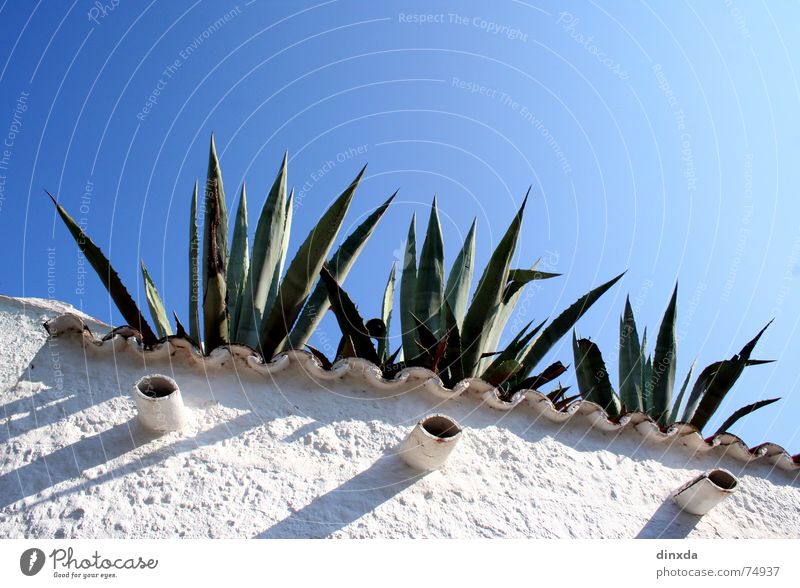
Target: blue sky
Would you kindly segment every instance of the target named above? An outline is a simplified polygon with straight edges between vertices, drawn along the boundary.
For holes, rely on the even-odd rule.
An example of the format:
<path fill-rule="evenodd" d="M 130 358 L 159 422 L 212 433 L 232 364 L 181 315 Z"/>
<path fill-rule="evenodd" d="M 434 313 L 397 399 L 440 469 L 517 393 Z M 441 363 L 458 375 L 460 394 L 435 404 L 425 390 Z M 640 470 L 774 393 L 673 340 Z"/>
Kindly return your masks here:
<path fill-rule="evenodd" d="M 776 318 L 755 354 L 778 362 L 748 369 L 709 427 L 712 432 L 732 410 L 759 399 L 780 396 L 784 400 L 740 422 L 732 429 L 752 445 L 769 439 L 800 452 L 794 418 L 800 411 L 795 359 L 800 353 L 797 306 L 800 298 L 799 129 L 800 86 L 795 70 L 800 42 L 794 32 L 800 7 L 783 3 L 630 3 L 430 2 L 145 2 L 77 0 L 72 3 L 3 2 L 0 12 L 0 176 L 0 244 L 6 253 L 0 293 L 63 299 L 108 322 L 121 321 L 97 278 L 78 275 L 77 250 L 42 191 L 53 191 L 107 253 L 141 305 L 145 304 L 137 260 L 144 258 L 169 308 L 186 316 L 188 207 L 193 181 L 205 174 L 210 133 L 216 132 L 230 211 L 244 178 L 248 187 L 251 228 L 286 148 L 290 154 L 289 181 L 299 191 L 291 249 L 295 249 L 324 209 L 366 162 L 368 171 L 346 222 L 348 229 L 398 187 L 400 194 L 345 284 L 366 316 L 375 316 L 391 264 L 398 256 L 413 211 L 424 226 L 432 197 L 438 195 L 449 265 L 474 217 L 478 220 L 478 269 L 482 267 L 527 190 L 533 186 L 516 263 L 522 267 L 540 257 L 564 277 L 530 288 L 514 324 L 555 315 L 588 289 L 627 269 L 624 279 L 579 322 L 578 333 L 596 340 L 607 356 L 614 380 L 618 318 L 630 293 L 640 325 L 654 334 L 675 282 L 679 281 L 679 382 L 695 357 L 700 366 L 731 356 L 771 318 Z M 334 320 L 325 319 L 314 342 L 339 341 Z M 573 363 L 568 338 L 550 357 Z M 55 264 L 55 278 L 48 284 L 48 260 Z"/>

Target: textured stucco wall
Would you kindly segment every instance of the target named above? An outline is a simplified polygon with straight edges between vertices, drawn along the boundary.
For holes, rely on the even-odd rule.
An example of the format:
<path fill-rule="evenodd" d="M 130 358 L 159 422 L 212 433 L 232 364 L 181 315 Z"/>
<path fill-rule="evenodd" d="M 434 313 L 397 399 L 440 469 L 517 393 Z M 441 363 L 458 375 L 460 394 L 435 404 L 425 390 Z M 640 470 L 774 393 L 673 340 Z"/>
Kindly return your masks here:
<path fill-rule="evenodd" d="M 357 368 L 323 382 L 310 362 L 288 358 L 271 375 L 223 352 L 204 362 L 180 348 L 143 356 L 121 337 L 98 348 L 73 333 L 47 341 L 41 322 L 66 310 L 52 302 L 0 299 L 0 347 L 4 361 L 0 378 L 0 530 L 3 537 L 552 537 L 800 537 L 800 480 L 768 462 L 744 463 L 720 448 L 697 451 L 697 442 L 652 440 L 629 427 L 615 434 L 591 427 L 592 418 L 578 414 L 563 423 L 552 422 L 527 401 L 508 411 L 493 409 L 476 391 L 442 399 L 425 379 L 412 376 L 404 384 L 379 388 Z M 141 374 L 162 372 L 175 377 L 192 412 L 186 431 L 155 438 L 139 428 L 129 388 Z M 444 470 L 422 476 L 405 465 L 394 452 L 418 418 L 432 412 L 445 412 L 465 425 L 465 435 Z M 702 519 L 680 513 L 668 498 L 669 492 L 702 470 L 722 466 L 740 477 L 740 490 Z M 98 336 L 106 333 L 102 325 L 89 324 Z"/>

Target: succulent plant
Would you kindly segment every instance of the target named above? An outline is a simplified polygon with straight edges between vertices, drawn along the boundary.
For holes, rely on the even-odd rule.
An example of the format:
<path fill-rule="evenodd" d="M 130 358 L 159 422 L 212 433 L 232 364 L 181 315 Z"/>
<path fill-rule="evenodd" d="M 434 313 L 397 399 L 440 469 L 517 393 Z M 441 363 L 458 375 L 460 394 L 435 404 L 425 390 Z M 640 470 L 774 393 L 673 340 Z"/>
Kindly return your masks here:
<path fill-rule="evenodd" d="M 769 325 L 765 326 L 741 351 L 730 359 L 713 363 L 702 370 L 686 399 L 694 369 L 694 362 L 689 369 L 673 402 L 677 357 L 677 340 L 675 332 L 677 313 L 677 285 L 668 304 L 660 325 L 653 356 L 647 354 L 647 330 L 640 341 L 630 300 L 626 299 L 624 312 L 620 319 L 619 342 L 619 368 L 618 393 L 613 389 L 605 362 L 597 345 L 588 339 L 580 339 L 573 333 L 573 350 L 576 376 L 580 397 L 600 404 L 613 418 L 632 411 L 642 411 L 654 418 L 662 428 L 677 423 L 682 406 L 684 411 L 679 421 L 688 423 L 703 431 L 746 367 L 770 363 L 770 360 L 756 360 L 750 358 L 755 346 Z M 717 434 L 726 431 L 739 419 L 780 399 L 774 398 L 759 401 L 738 409 L 718 429 Z"/>
<path fill-rule="evenodd" d="M 554 364 L 541 374 L 529 377 L 543 357 L 593 303 L 622 276 L 617 277 L 587 294 L 545 328 L 543 322 L 530 331 L 531 323 L 525 326 L 503 350 L 496 347 L 525 286 L 533 281 L 554 278 L 560 275 L 537 269 L 538 262 L 527 269 L 512 269 L 511 263 L 517 244 L 528 194 L 493 252 L 470 300 L 469 295 L 474 264 L 476 228 L 474 221 L 446 280 L 443 268 L 444 250 L 435 199 L 432 207 L 425 240 L 416 266 L 415 227 L 412 219 L 401 281 L 400 306 L 405 364 L 436 368 L 445 381 L 452 384 L 461 379 L 478 376 L 501 388 L 501 394 L 509 396 L 515 391 L 533 384 L 543 385 L 564 371 L 561 363 Z"/>
<path fill-rule="evenodd" d="M 248 243 L 247 194 L 243 183 L 235 219 L 230 248 L 228 244 L 228 222 L 221 168 L 212 135 L 204 200 L 202 248 L 197 222 L 199 185 L 195 184 L 190 207 L 189 256 L 189 333 L 175 317 L 178 334 L 191 337 L 208 353 L 222 345 L 237 343 L 258 347 L 266 359 L 290 347 L 303 347 L 329 305 L 326 287 L 319 285 L 311 292 L 324 266 L 340 281 L 344 279 L 394 197 L 390 197 L 350 234 L 329 260 L 325 261 L 333 245 L 363 174 L 364 168 L 330 206 L 303 242 L 285 272 L 292 213 L 292 192 L 287 193 L 287 155 L 283 160 L 259 217 L 251 250 Z M 60 217 L 100 278 L 127 323 L 140 331 L 144 345 L 151 346 L 173 333 L 164 303 L 142 261 L 142 269 L 146 297 L 156 332 L 150 326 L 106 257 L 51 194 Z"/>
<path fill-rule="evenodd" d="M 439 374 L 447 385 L 452 385 L 465 378 L 479 376 L 500 388 L 502 396 L 508 397 L 521 388 L 543 386 L 565 372 L 566 368 L 558 361 L 535 376 L 529 375 L 550 349 L 621 275 L 589 292 L 545 327 L 546 320 L 531 330 L 532 322 L 525 326 L 503 350 L 495 349 L 525 285 L 535 280 L 554 278 L 560 275 L 538 270 L 536 263 L 529 269 L 512 269 L 510 265 L 520 233 L 525 200 L 492 255 L 470 301 L 469 296 L 474 265 L 476 225 L 473 221 L 447 278 L 444 272 L 444 246 L 435 197 L 432 205 L 424 242 L 417 263 L 415 215 L 411 219 L 400 281 L 400 320 L 402 332 L 402 360 L 396 363 L 397 351 L 389 357 L 387 336 L 391 311 L 391 297 L 394 291 L 394 267 L 382 303 L 382 318 L 364 322 L 351 299 L 331 275 L 322 276 L 330 299 L 336 298 L 339 302 L 331 306 L 343 335 L 340 351 L 375 361 L 387 375 L 409 366 L 425 367 Z M 558 393 L 563 395 L 565 388 L 559 388 Z M 372 342 L 377 341 L 377 351 Z"/>

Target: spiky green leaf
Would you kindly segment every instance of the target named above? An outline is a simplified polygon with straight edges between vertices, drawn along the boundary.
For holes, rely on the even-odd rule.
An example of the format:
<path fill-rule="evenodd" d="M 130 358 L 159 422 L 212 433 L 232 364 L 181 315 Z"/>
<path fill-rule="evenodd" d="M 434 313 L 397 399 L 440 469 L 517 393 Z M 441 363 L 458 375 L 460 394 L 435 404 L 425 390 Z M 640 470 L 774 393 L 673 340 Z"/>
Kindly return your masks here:
<path fill-rule="evenodd" d="M 416 283 L 415 306 L 415 313 L 435 335 L 439 335 L 439 329 L 441 321 L 442 305 L 444 294 L 444 257 L 443 242 L 436 200 L 434 196 L 425 238 L 421 249 Z"/>
<path fill-rule="evenodd" d="M 260 213 L 254 237 L 250 268 L 241 300 L 237 330 L 237 342 L 253 346 L 258 342 L 260 330 L 264 317 L 271 309 L 278 286 L 285 233 L 287 228 L 287 208 L 286 195 L 288 154 L 285 153 L 281 165 Z"/>
<path fill-rule="evenodd" d="M 708 382 L 707 387 L 702 392 L 698 406 L 691 418 L 690 423 L 702 431 L 721 404 L 727 393 L 731 390 L 750 360 L 750 356 L 755 346 L 771 322 L 770 322 L 750 341 L 745 345 L 739 353 L 729 360 L 718 362 L 717 366 Z"/>
<path fill-rule="evenodd" d="M 332 364 L 322 351 L 312 346 L 307 344 L 305 347 L 320 361 L 322 368 L 326 370 L 331 370 Z"/>
<path fill-rule="evenodd" d="M 175 321 L 176 327 L 176 336 L 180 338 L 186 338 L 190 336 L 186 331 L 179 318 L 176 312 L 173 310 L 173 317 Z"/>
<path fill-rule="evenodd" d="M 416 342 L 416 326 L 412 317 L 416 309 L 416 287 L 417 277 L 416 254 L 416 241 L 415 214 L 413 214 L 409 228 L 405 248 L 400 287 L 400 317 L 402 333 L 402 347 L 404 357 L 409 359 L 419 356 L 420 350 Z"/>
<path fill-rule="evenodd" d="M 143 260 L 141 260 L 141 267 L 145 289 L 145 292 L 151 316 L 157 331 L 160 339 L 173 334 L 162 299 L 152 279 L 147 270 Z"/>
<path fill-rule="evenodd" d="M 623 273 L 595 288 L 580 298 L 557 317 L 543 330 L 541 334 L 533 343 L 522 361 L 523 367 L 520 373 L 523 377 L 528 375 L 555 344 L 559 340 L 564 336 L 601 296 L 613 286 L 625 274 Z"/>
<path fill-rule="evenodd" d="M 228 306 L 230 318 L 230 339 L 234 340 L 237 336 L 239 318 L 241 311 L 241 300 L 249 270 L 249 254 L 246 190 L 245 184 L 243 183 L 235 221 L 227 273 Z"/>
<path fill-rule="evenodd" d="M 503 300 L 498 313 L 490 328 L 489 335 L 485 343 L 485 349 L 484 353 L 497 349 L 498 345 L 506 326 L 514 311 L 521 297 L 524 287 L 529 281 L 510 281 L 506 286 L 503 293 Z M 479 363 L 479 372 L 488 368 L 489 363 L 487 359 L 482 359 Z M 536 272 L 539 261 L 538 259 L 529 270 Z"/>
<path fill-rule="evenodd" d="M 321 281 L 328 291 L 328 297 L 330 301 L 330 307 L 336 318 L 342 334 L 352 342 L 356 356 L 370 361 L 377 364 L 379 362 L 377 353 L 373 345 L 370 333 L 358 311 L 356 306 L 326 268 L 322 267 L 320 273 Z"/>
<path fill-rule="evenodd" d="M 619 388 L 621 401 L 628 411 L 643 410 L 641 384 L 642 386 L 642 356 L 639 337 L 629 297 L 626 297 L 624 313 L 620 320 L 619 349 Z"/>
<path fill-rule="evenodd" d="M 217 347 L 227 343 L 229 335 L 229 318 L 227 302 L 227 290 L 226 277 L 228 256 L 227 217 L 224 190 L 220 166 L 216 151 L 213 134 L 211 140 L 208 172 L 205 190 L 205 200 L 203 254 L 203 317 L 204 349 L 207 354 Z"/>
<path fill-rule="evenodd" d="M 451 387 L 464 378 L 461 360 L 462 353 L 460 332 L 458 324 L 453 311 L 448 301 L 445 299 L 444 308 L 444 322 L 446 333 L 446 347 L 440 371 L 440 375 L 446 385 Z"/>
<path fill-rule="evenodd" d="M 490 367 L 481 378 L 494 386 L 500 386 L 517 373 L 522 367 L 520 363 L 514 359 L 508 359 Z"/>
<path fill-rule="evenodd" d="M 356 260 L 374 232 L 378 224 L 398 192 L 394 192 L 383 204 L 378 207 L 358 226 L 347 237 L 327 262 L 325 266 L 337 282 L 343 283 Z M 291 332 L 289 340 L 289 348 L 299 348 L 308 341 L 329 307 L 327 291 L 320 281 L 312 292 Z"/>
<path fill-rule="evenodd" d="M 219 218 L 218 226 L 213 229 L 216 237 L 215 248 L 218 253 L 223 273 L 227 272 L 228 252 L 228 241 L 227 228 L 228 222 L 225 195 L 220 164 L 216 150 L 214 136 L 212 132 L 210 144 L 209 162 L 205 190 L 204 214 L 207 219 L 210 213 Z M 203 254 L 203 261 L 202 268 L 204 285 L 210 276 L 206 273 L 211 265 L 209 261 L 210 247 L 209 237 L 212 229 L 209 223 L 204 223 Z"/>
<path fill-rule="evenodd" d="M 519 362 L 521 358 L 522 353 L 532 339 L 541 329 L 547 321 L 543 321 L 536 326 L 532 330 L 528 331 L 533 322 L 532 320 L 520 330 L 509 343 L 504 350 L 496 355 L 489 366 L 481 372 L 481 378 L 488 381 L 493 371 L 501 364 L 511 359 L 513 359 Z"/>
<path fill-rule="evenodd" d="M 535 269 L 511 269 L 509 272 L 509 282 L 517 282 L 523 285 L 532 281 L 549 279 L 562 276 L 558 273 L 546 272 Z"/>
<path fill-rule="evenodd" d="M 381 318 L 384 323 L 386 331 L 384 335 L 379 339 L 378 346 L 378 354 L 381 365 L 385 363 L 388 359 L 389 353 L 389 331 L 391 324 L 396 274 L 396 264 L 393 263 L 386 286 L 384 290 L 381 306 Z"/>
<path fill-rule="evenodd" d="M 523 380 L 519 385 L 520 389 L 531 389 L 536 390 L 545 385 L 566 372 L 567 368 L 559 361 L 549 366 L 541 373 Z M 554 398 L 558 398 L 568 388 L 563 388 L 559 387 Z M 556 399 L 550 398 L 555 403 Z"/>
<path fill-rule="evenodd" d="M 696 363 L 696 359 L 691 365 L 688 371 L 679 393 L 669 414 L 667 424 L 671 425 L 675 423 L 684 397 L 692 376 Z"/>
<path fill-rule="evenodd" d="M 261 329 L 260 342 L 261 351 L 264 357 L 269 358 L 282 349 L 295 322 L 314 285 L 339 231 L 356 190 L 366 168 L 362 169 L 352 183 L 332 204 L 301 245 L 289 266 L 281 283 L 275 303 L 272 307 Z"/>
<path fill-rule="evenodd" d="M 643 366 L 642 373 L 642 401 L 643 411 L 648 414 L 653 414 L 653 401 L 651 377 L 652 373 L 652 356 L 645 356 L 643 352 L 642 357 Z M 643 344 L 642 349 L 645 348 Z"/>
<path fill-rule="evenodd" d="M 596 344 L 587 339 L 578 339 L 573 331 L 573 350 L 577 383 L 582 398 L 594 402 L 604 408 L 610 416 L 620 416 L 620 402 L 611 385 L 607 370 L 600 351 Z"/>
<path fill-rule="evenodd" d="M 461 341 L 463 352 L 462 362 L 465 376 L 470 377 L 477 373 L 481 353 L 486 351 L 485 344 L 489 340 L 492 326 L 501 309 L 504 289 L 507 282 L 511 261 L 518 239 L 528 194 L 523 203 L 489 259 L 464 319 L 461 331 Z"/>
<path fill-rule="evenodd" d="M 667 424 L 672 402 L 672 393 L 675 383 L 677 356 L 676 319 L 677 313 L 677 285 L 676 285 L 662 320 L 657 337 L 651 376 L 653 405 L 653 411 L 651 415 L 656 419 L 659 425 L 663 426 Z"/>
<path fill-rule="evenodd" d="M 97 245 L 86 235 L 82 229 L 49 192 L 46 192 L 56 207 L 59 215 L 83 254 L 95 271 L 128 325 L 140 331 L 144 344 L 150 346 L 157 342 L 157 337 L 123 284 L 118 274 Z"/>
<path fill-rule="evenodd" d="M 198 192 L 198 183 L 196 179 L 193 192 L 190 209 L 189 239 L 189 333 L 191 338 L 199 344 L 201 339 L 200 315 L 199 311 L 200 303 L 200 285 L 201 279 L 199 265 L 200 243 L 198 231 L 197 216 Z"/>
<path fill-rule="evenodd" d="M 463 245 L 456 258 L 450 270 L 445 288 L 444 299 L 449 304 L 459 329 L 463 324 L 463 320 L 466 312 L 474 268 L 476 223 L 474 219 L 472 224 L 465 238 Z M 443 306 L 443 317 L 445 311 Z"/>
<path fill-rule="evenodd" d="M 738 420 L 754 412 L 759 409 L 769 405 L 780 400 L 780 398 L 772 398 L 763 400 L 750 404 L 739 409 L 726 419 L 716 432 L 714 436 L 727 432 Z"/>

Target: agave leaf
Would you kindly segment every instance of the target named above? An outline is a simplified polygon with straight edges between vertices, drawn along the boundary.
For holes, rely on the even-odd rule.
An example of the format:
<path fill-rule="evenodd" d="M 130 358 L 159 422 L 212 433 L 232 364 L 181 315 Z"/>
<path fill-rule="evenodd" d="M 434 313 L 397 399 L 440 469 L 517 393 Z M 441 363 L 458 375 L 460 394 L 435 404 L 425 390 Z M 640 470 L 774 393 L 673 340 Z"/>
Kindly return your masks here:
<path fill-rule="evenodd" d="M 540 280 L 549 279 L 561 276 L 559 273 L 543 272 L 536 269 L 513 269 L 509 271 L 509 282 L 518 282 L 523 285 L 536 280 Z"/>
<path fill-rule="evenodd" d="M 327 289 L 331 307 L 343 336 L 348 337 L 352 343 L 356 356 L 378 364 L 379 360 L 371 339 L 371 335 L 361 316 L 358 311 L 356 306 L 326 268 L 322 267 L 320 271 L 321 281 Z"/>
<path fill-rule="evenodd" d="M 417 275 L 415 301 L 415 313 L 435 335 L 439 335 L 440 318 L 444 293 L 444 256 L 442 235 L 435 196 L 432 205 L 425 239 L 421 250 Z"/>
<path fill-rule="evenodd" d="M 492 325 L 500 311 L 503 300 L 503 291 L 508 279 L 511 259 L 515 250 L 521 226 L 522 218 L 528 195 L 527 193 L 519 210 L 492 254 L 485 268 L 463 322 L 461 333 L 463 373 L 468 377 L 474 376 L 479 368 L 480 354 L 486 349 L 485 345 L 489 338 Z"/>
<path fill-rule="evenodd" d="M 610 416 L 620 416 L 620 402 L 610 383 L 608 373 L 600 351 L 597 345 L 587 339 L 578 339 L 573 331 L 573 350 L 578 388 L 583 399 L 594 402 L 604 408 Z"/>
<path fill-rule="evenodd" d="M 228 258 L 227 221 L 224 192 L 220 168 L 212 134 L 207 183 L 206 181 L 203 253 L 203 321 L 205 353 L 209 353 L 214 349 L 228 342 L 229 330 L 229 319 L 227 301 L 226 271 Z"/>
<path fill-rule="evenodd" d="M 261 329 L 260 344 L 262 354 L 266 359 L 281 350 L 287 341 L 288 335 L 309 295 L 319 273 L 340 229 L 356 189 L 365 171 L 365 166 L 351 184 L 331 205 L 317 224 L 311 231 L 296 253 L 281 283 L 275 303 Z"/>
<path fill-rule="evenodd" d="M 180 338 L 186 338 L 189 336 L 181 322 L 176 312 L 173 310 L 173 317 L 175 321 L 176 325 L 176 336 Z"/>
<path fill-rule="evenodd" d="M 227 271 L 228 251 L 228 243 L 227 228 L 228 222 L 224 188 L 219 160 L 216 151 L 214 136 L 212 132 L 210 146 L 209 163 L 205 191 L 205 218 L 211 214 L 219 217 L 218 226 L 213 228 L 216 238 L 215 248 L 219 255 L 223 274 Z M 212 230 L 210 224 L 206 222 L 204 226 L 203 255 L 203 280 L 204 284 L 208 281 L 210 246 L 209 238 Z"/>
<path fill-rule="evenodd" d="M 543 321 L 532 330 L 528 332 L 528 330 L 534 321 L 531 321 L 521 329 L 504 350 L 498 353 L 493 361 L 482 373 L 481 378 L 488 381 L 488 378 L 493 370 L 497 368 L 500 364 L 508 360 L 513 359 L 519 361 L 523 352 L 531 340 L 541 329 L 547 321 Z"/>
<path fill-rule="evenodd" d="M 506 285 L 503 295 L 503 301 L 501 305 L 500 310 L 491 326 L 489 336 L 485 343 L 485 349 L 496 349 L 502 336 L 502 334 L 521 296 L 524 287 L 529 281 L 511 281 Z M 483 358 L 479 364 L 479 373 L 488 367 L 488 362 Z M 539 260 L 533 264 L 531 270 L 536 270 Z"/>
<path fill-rule="evenodd" d="M 535 376 L 527 378 L 520 383 L 520 389 L 531 389 L 536 390 L 563 374 L 568 370 L 559 360 L 549 366 L 541 373 Z M 562 393 L 570 387 L 565 388 L 559 388 L 559 392 Z"/>
<path fill-rule="evenodd" d="M 759 365 L 763 365 L 776 362 L 774 361 L 776 360 L 747 360 L 746 363 L 746 367 Z"/>
<path fill-rule="evenodd" d="M 287 225 L 286 187 L 288 156 L 285 152 L 281 165 L 260 213 L 254 237 L 252 257 L 244 292 L 241 298 L 237 336 L 237 341 L 254 347 L 258 342 L 260 329 L 265 315 L 272 307 L 271 302 L 277 289 L 276 276 L 280 276 L 280 262 L 284 245 L 284 235 Z"/>
<path fill-rule="evenodd" d="M 520 373 L 523 377 L 528 375 L 555 344 L 559 340 L 567 333 L 591 306 L 623 276 L 625 272 L 592 290 L 580 298 L 557 317 L 544 329 L 539 337 L 534 341 L 529 350 L 522 360 L 523 368 Z M 520 381 L 524 378 L 520 377 Z"/>
<path fill-rule="evenodd" d="M 487 382 L 496 387 L 503 385 L 506 381 L 516 374 L 522 366 L 519 362 L 513 359 L 508 359 L 487 371 L 487 376 L 483 378 Z"/>
<path fill-rule="evenodd" d="M 397 193 L 396 191 L 391 197 L 368 216 L 344 241 L 325 265 L 337 282 L 343 283 L 358 256 L 364 248 L 382 217 Z M 290 334 L 289 343 L 290 348 L 300 348 L 309 339 L 330 306 L 327 297 L 327 291 L 320 281 L 315 287 Z"/>
<path fill-rule="evenodd" d="M 158 341 L 156 336 L 122 282 L 118 274 L 100 249 L 84 232 L 80 227 L 48 191 L 47 193 L 56 207 L 58 213 L 81 251 L 96 272 L 127 324 L 141 332 L 143 345 L 152 346 Z"/>
<path fill-rule="evenodd" d="M 675 423 L 686 391 L 692 376 L 696 363 L 696 359 L 691 365 L 683 383 L 680 391 L 668 416 L 667 424 L 671 425 Z"/>
<path fill-rule="evenodd" d="M 574 396 L 565 398 L 561 400 L 554 405 L 555 410 L 559 411 L 563 411 L 571 404 L 575 401 L 581 398 L 579 394 Z"/>
<path fill-rule="evenodd" d="M 466 236 L 464 243 L 451 268 L 445 288 L 444 298 L 451 308 L 458 326 L 462 326 L 467 306 L 474 268 L 475 246 L 476 220 L 474 220 Z"/>
<path fill-rule="evenodd" d="M 720 427 L 715 433 L 714 437 L 728 431 L 738 420 L 748 415 L 757 410 L 780 400 L 780 398 L 773 398 L 771 399 L 761 400 L 741 408 L 734 412 Z"/>
<path fill-rule="evenodd" d="M 439 340 L 435 346 L 432 353 L 432 365 L 431 369 L 433 372 L 438 374 L 440 365 L 446 353 L 448 345 L 448 335 L 445 333 Z"/>
<path fill-rule="evenodd" d="M 171 336 L 173 332 L 166 313 L 163 301 L 157 290 L 155 285 L 146 268 L 143 260 L 141 260 L 141 266 L 146 296 L 151 316 L 153 320 L 160 338 Z"/>
<path fill-rule="evenodd" d="M 351 337 L 347 335 L 343 335 L 337 348 L 336 361 L 346 358 L 357 357 L 357 355 L 354 344 Z"/>
<path fill-rule="evenodd" d="M 643 353 L 642 357 L 643 365 L 642 376 L 643 380 L 642 397 L 643 412 L 652 415 L 653 413 L 653 402 L 651 378 L 652 372 L 652 357 L 650 356 L 645 357 Z"/>
<path fill-rule="evenodd" d="M 656 341 L 656 345 L 653 360 L 653 367 L 651 375 L 653 406 L 652 416 L 657 419 L 658 425 L 666 426 L 672 402 L 672 393 L 675 382 L 677 355 L 677 342 L 675 328 L 676 319 L 677 289 L 676 285 L 662 320 Z"/>
<path fill-rule="evenodd" d="M 570 388 L 569 386 L 564 387 L 559 383 L 557 388 L 551 392 L 547 394 L 548 397 L 554 405 L 560 401 L 564 397 L 566 393 Z"/>
<path fill-rule="evenodd" d="M 629 297 L 626 297 L 624 314 L 620 321 L 619 350 L 619 387 L 621 400 L 628 411 L 643 410 L 641 385 L 642 381 L 642 356 L 639 337 Z"/>
<path fill-rule="evenodd" d="M 272 284 L 276 284 L 272 290 L 269 302 L 272 303 L 277 292 L 281 277 L 283 274 L 287 257 L 291 233 L 291 227 L 293 219 L 294 186 L 290 191 L 286 202 L 284 218 L 284 226 L 281 238 L 281 247 L 278 267 L 273 278 Z"/>
<path fill-rule="evenodd" d="M 327 358 L 322 351 L 310 345 L 306 344 L 306 348 L 320 361 L 322 368 L 326 370 L 330 370 L 333 364 Z"/>
<path fill-rule="evenodd" d="M 400 346 L 391 354 L 385 363 L 385 365 L 390 365 L 394 364 L 395 361 L 401 352 L 402 350 L 402 346 Z"/>
<path fill-rule="evenodd" d="M 436 336 L 421 319 L 412 313 L 412 318 L 415 324 L 417 333 L 419 335 L 418 346 L 422 349 L 424 354 L 431 355 L 438 342 L 438 338 Z"/>
<path fill-rule="evenodd" d="M 236 340 L 239 318 L 241 311 L 241 300 L 249 270 L 249 254 L 246 195 L 246 188 L 243 182 L 234 228 L 227 275 L 228 306 L 230 317 L 230 338 Z"/>
<path fill-rule="evenodd" d="M 702 396 L 711 381 L 723 363 L 719 361 L 706 366 L 701 372 L 692 388 L 685 408 L 681 420 L 684 422 L 690 422 Z"/>
<path fill-rule="evenodd" d="M 404 358 L 414 358 L 421 352 L 416 343 L 416 327 L 412 315 L 416 310 L 416 283 L 417 279 L 416 250 L 415 213 L 410 222 L 404 257 L 400 288 L 400 315 L 402 334 L 402 346 Z"/>
<path fill-rule="evenodd" d="M 198 183 L 196 179 L 193 193 L 190 210 L 189 239 L 190 237 L 189 250 L 189 319 L 190 337 L 199 344 L 201 339 L 200 334 L 200 317 L 199 312 L 200 290 L 200 273 L 198 260 L 200 249 L 200 243 L 198 233 L 197 215 Z"/>
<path fill-rule="evenodd" d="M 714 372 L 701 396 L 697 408 L 691 418 L 690 423 L 702 431 L 721 404 L 724 398 L 731 389 L 744 370 L 756 344 L 771 323 L 771 320 L 756 336 L 743 347 L 739 354 L 730 359 L 718 363 L 718 367 Z"/>
<path fill-rule="evenodd" d="M 275 302 L 281 281 L 288 252 L 293 214 L 293 210 L 294 188 L 292 188 L 286 202 L 283 230 L 281 236 L 281 244 L 278 263 L 274 270 L 265 306 L 267 310 L 272 308 Z"/>
<path fill-rule="evenodd" d="M 389 353 L 389 332 L 391 321 L 396 273 L 396 264 L 393 263 L 384 292 L 381 307 L 381 317 L 386 329 L 385 334 L 378 340 L 378 355 L 381 365 L 387 361 Z"/>
<path fill-rule="evenodd" d="M 445 384 L 451 387 L 464 378 L 461 360 L 462 354 L 460 331 L 455 315 L 448 301 L 446 299 L 444 305 L 445 317 L 444 315 L 447 339 L 447 345 L 443 361 L 443 366 L 441 372 Z"/>

